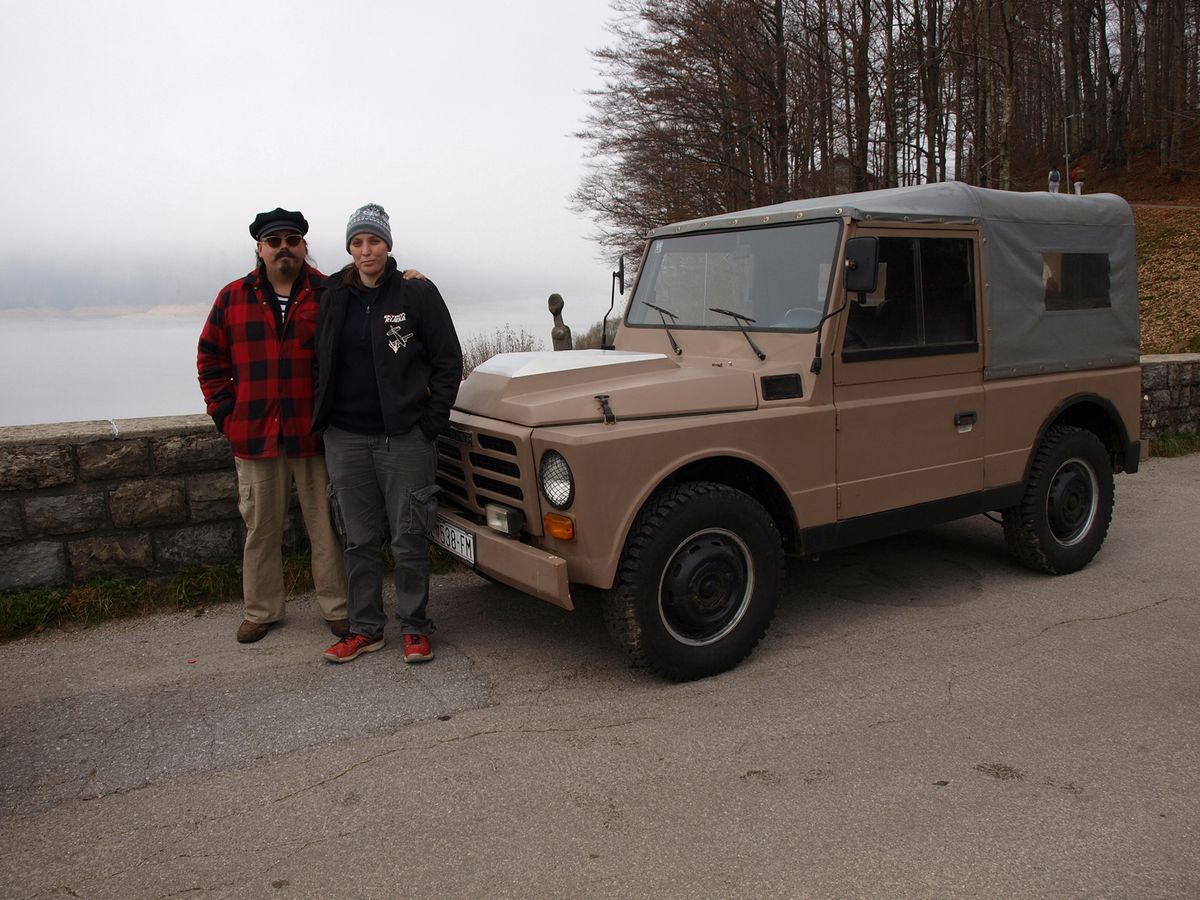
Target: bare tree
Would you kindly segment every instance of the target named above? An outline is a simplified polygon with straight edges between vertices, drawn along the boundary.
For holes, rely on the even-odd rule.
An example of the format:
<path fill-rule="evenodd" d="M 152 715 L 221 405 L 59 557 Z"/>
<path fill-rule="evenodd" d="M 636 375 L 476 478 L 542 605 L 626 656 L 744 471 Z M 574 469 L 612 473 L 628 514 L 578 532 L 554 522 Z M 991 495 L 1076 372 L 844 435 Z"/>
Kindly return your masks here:
<path fill-rule="evenodd" d="M 591 166 L 572 198 L 576 208 L 594 216 L 605 251 L 636 253 L 647 230 L 668 221 L 819 194 L 954 178 L 988 186 L 1026 188 L 1040 183 L 1048 160 L 1094 154 L 1098 165 L 1121 165 L 1130 139 L 1153 146 L 1164 169 L 1178 169 L 1185 125 L 1200 100 L 1200 0 L 613 0 L 612 43 L 593 52 L 605 75 L 604 87 L 591 93 L 591 113 L 578 135 L 587 143 Z"/>

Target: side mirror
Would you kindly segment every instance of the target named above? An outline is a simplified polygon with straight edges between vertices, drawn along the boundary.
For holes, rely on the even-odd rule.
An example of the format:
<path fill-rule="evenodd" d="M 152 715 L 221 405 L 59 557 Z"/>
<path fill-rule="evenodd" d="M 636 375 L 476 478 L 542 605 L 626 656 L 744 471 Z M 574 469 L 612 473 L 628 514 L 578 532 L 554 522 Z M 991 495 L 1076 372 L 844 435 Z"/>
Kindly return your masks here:
<path fill-rule="evenodd" d="M 844 280 L 844 287 L 847 292 L 864 294 L 873 292 L 876 287 L 879 250 L 878 237 L 852 237 L 846 244 Z"/>
<path fill-rule="evenodd" d="M 608 332 L 607 321 L 615 305 L 615 292 L 619 286 L 619 291 L 623 296 L 625 289 L 624 276 L 625 272 L 624 257 L 620 255 L 618 269 L 612 273 L 612 284 L 613 292 L 610 301 L 609 309 L 602 320 L 601 345 L 601 350 L 611 350 L 615 347 L 607 341 Z"/>

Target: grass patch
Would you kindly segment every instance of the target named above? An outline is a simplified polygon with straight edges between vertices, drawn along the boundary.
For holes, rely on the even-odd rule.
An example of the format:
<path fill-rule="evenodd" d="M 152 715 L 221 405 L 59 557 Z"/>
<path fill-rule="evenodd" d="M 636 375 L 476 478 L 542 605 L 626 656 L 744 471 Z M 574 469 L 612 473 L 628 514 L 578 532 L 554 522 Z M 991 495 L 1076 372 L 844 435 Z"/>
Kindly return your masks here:
<path fill-rule="evenodd" d="M 32 589 L 0 593 L 0 641 L 9 641 L 50 628 L 87 627 L 109 621 L 165 611 L 202 610 L 207 606 L 242 599 L 242 568 L 239 562 L 188 567 L 162 578 L 99 577 L 71 586 Z M 285 553 L 283 564 L 284 585 L 289 598 L 313 590 L 310 551 Z M 434 546 L 430 546 L 431 571 L 437 575 L 459 570 L 461 566 L 453 557 Z M 385 554 L 385 574 L 391 571 L 390 554 Z"/>
<path fill-rule="evenodd" d="M 1200 452 L 1200 434 L 1185 432 L 1168 432 L 1151 439 L 1151 455 L 1157 457 L 1177 457 Z"/>
<path fill-rule="evenodd" d="M 238 562 L 189 567 L 160 578 L 97 577 L 76 585 L 33 589 L 0 593 L 0 641 L 7 641 L 55 627 L 86 627 L 113 620 L 140 616 L 151 612 L 195 609 L 242 598 L 241 566 Z M 289 594 L 297 594 L 312 589 L 310 555 L 306 552 L 284 555 L 284 584 Z"/>

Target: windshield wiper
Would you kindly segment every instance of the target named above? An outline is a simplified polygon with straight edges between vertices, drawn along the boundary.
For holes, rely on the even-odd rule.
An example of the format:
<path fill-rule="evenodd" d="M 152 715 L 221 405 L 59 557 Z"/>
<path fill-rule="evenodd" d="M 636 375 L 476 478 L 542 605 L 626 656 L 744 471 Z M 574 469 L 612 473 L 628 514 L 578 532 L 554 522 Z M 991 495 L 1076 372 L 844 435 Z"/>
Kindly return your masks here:
<path fill-rule="evenodd" d="M 743 326 L 743 322 L 753 324 L 756 320 L 742 314 L 726 309 L 709 307 L 709 310 L 721 314 L 726 315 L 734 319 L 740 331 L 746 339 L 760 361 L 765 360 L 767 355 L 757 346 Z"/>
<path fill-rule="evenodd" d="M 682 350 L 674 338 L 666 321 L 666 317 L 670 317 L 672 321 L 678 321 L 678 316 L 668 310 L 645 301 L 640 301 L 645 306 L 658 312 L 671 345 L 676 355 L 682 355 Z"/>

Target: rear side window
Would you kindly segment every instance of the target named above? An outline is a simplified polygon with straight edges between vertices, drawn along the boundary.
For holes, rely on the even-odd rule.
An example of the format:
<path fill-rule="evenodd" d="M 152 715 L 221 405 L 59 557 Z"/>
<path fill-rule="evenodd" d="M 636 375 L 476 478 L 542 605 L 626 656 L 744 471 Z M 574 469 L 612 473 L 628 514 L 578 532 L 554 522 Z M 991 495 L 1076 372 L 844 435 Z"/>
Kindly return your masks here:
<path fill-rule="evenodd" d="M 978 347 L 975 313 L 975 286 L 973 240 L 961 238 L 880 237 L 879 276 L 875 293 L 851 299 L 842 358 L 851 361 L 976 351 Z"/>
<path fill-rule="evenodd" d="M 1110 261 L 1108 255 L 1103 253 L 1043 253 L 1043 272 L 1045 307 L 1047 311 L 1098 309 L 1111 307 L 1110 284 Z"/>

